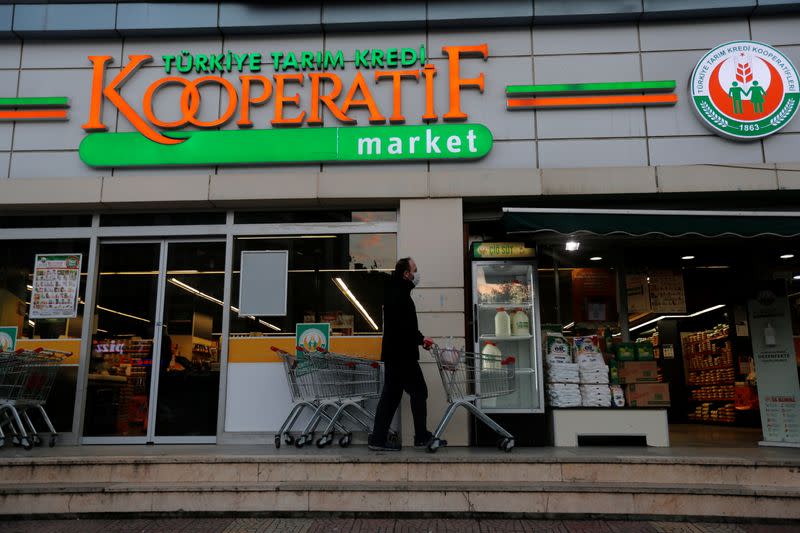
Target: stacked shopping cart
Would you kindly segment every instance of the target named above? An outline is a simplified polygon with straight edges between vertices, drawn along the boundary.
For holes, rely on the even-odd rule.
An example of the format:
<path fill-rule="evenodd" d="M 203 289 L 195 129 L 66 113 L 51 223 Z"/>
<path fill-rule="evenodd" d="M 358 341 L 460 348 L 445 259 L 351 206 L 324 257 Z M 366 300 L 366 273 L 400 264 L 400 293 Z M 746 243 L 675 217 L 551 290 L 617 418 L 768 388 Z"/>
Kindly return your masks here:
<path fill-rule="evenodd" d="M 289 445 L 293 444 L 299 448 L 314 440 L 314 435 L 321 423 L 325 426 L 316 442 L 317 447 L 322 448 L 332 443 L 336 433 L 340 434 L 339 445 L 346 448 L 352 441 L 352 431 L 357 430 L 371 431 L 375 414 L 365 406 L 365 402 L 379 397 L 382 386 L 383 371 L 381 362 L 370 359 L 329 352 L 324 350 L 310 351 L 298 346 L 295 354 L 273 347 L 283 362 L 293 406 L 275 437 L 275 446 L 279 448 L 282 441 Z M 292 430 L 304 411 L 311 416 L 298 436 L 292 435 Z"/>
<path fill-rule="evenodd" d="M 38 349 L 0 352 L 0 447 L 4 446 L 6 435 L 5 430 L 10 433 L 13 445 L 19 445 L 28 450 L 43 443 L 30 416 L 31 412 L 38 412 L 50 433 L 49 446 L 54 446 L 58 436 L 45 410 L 44 406 L 54 383 L 62 360 L 67 353 Z"/>

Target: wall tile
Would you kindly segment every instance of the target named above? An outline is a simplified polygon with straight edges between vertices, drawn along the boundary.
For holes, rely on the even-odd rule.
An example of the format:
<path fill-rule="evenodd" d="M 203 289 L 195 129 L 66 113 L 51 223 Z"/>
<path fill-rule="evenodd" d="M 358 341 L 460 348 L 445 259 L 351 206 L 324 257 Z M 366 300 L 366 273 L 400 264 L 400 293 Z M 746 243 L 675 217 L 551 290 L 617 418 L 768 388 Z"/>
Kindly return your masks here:
<path fill-rule="evenodd" d="M 495 169 L 533 169 L 537 167 L 536 154 L 536 141 L 496 141 L 488 155 L 478 161 L 467 161 L 458 163 L 431 161 L 431 171 L 438 170 L 456 171 L 460 170 Z"/>
<path fill-rule="evenodd" d="M 11 154 L 10 152 L 0 152 L 0 179 L 8 178 L 9 174 L 9 165 Z"/>
<path fill-rule="evenodd" d="M 512 29 L 499 29 L 493 30 L 471 29 L 458 30 L 452 29 L 431 29 L 428 34 L 428 55 L 432 58 L 442 58 L 446 57 L 442 51 L 442 46 L 455 46 L 488 44 L 489 57 L 522 56 L 531 56 L 531 33 L 529 28 L 514 28 Z"/>
<path fill-rule="evenodd" d="M 537 124 L 537 134 L 539 139 L 558 138 L 592 138 L 615 137 L 645 137 L 645 129 L 644 108 L 634 108 L 602 109 L 594 109 L 542 110 L 536 112 Z"/>
<path fill-rule="evenodd" d="M 10 178 L 17 179 L 62 178 L 76 178 L 110 176 L 110 169 L 95 170 L 85 165 L 80 159 L 77 151 L 60 151 L 56 152 L 13 152 L 11 160 Z M 42 195 L 51 200 L 50 195 L 46 194 Z"/>
<path fill-rule="evenodd" d="M 617 20 L 637 20 L 642 12 L 642 5 L 641 0 L 605 0 L 601 2 L 593 0 L 571 0 L 567 2 L 559 0 L 534 0 L 534 24 L 540 24 L 573 22 L 577 21 L 586 22 Z"/>
<path fill-rule="evenodd" d="M 21 45 L 19 41 L 14 40 L 0 41 L 0 68 L 5 69 L 15 69 L 19 68 L 21 59 Z"/>
<path fill-rule="evenodd" d="M 653 193 L 657 192 L 656 180 L 654 167 L 605 167 L 603 168 L 591 168 L 577 169 L 571 168 L 542 170 L 542 193 L 548 195 L 616 194 L 645 193 Z"/>
<path fill-rule="evenodd" d="M 290 4 L 279 5 L 235 3 L 221 2 L 219 10 L 219 28 L 224 34 L 247 33 L 276 33 L 280 34 L 319 31 L 322 26 L 322 10 L 320 1 L 296 0 Z"/>
<path fill-rule="evenodd" d="M 419 50 L 420 45 L 426 43 L 426 32 L 422 30 L 407 30 L 405 31 L 385 31 L 376 33 L 350 32 L 339 32 L 326 34 L 324 48 L 329 51 L 343 51 L 346 62 L 354 62 L 355 50 L 371 49 L 408 48 Z M 308 50 L 320 50 L 323 48 L 313 48 Z M 408 68 L 420 68 L 418 65 Z"/>
<path fill-rule="evenodd" d="M 632 24 L 602 24 L 582 26 L 579 32 L 570 31 L 572 27 L 564 26 L 536 26 L 533 31 L 533 47 L 535 55 L 556 55 L 586 53 L 597 53 L 638 52 L 639 48 L 637 27 Z"/>
<path fill-rule="evenodd" d="M 725 19 L 698 20 L 674 22 L 641 22 L 640 27 L 641 49 L 645 51 L 674 50 L 678 49 L 685 50 L 706 50 L 723 43 L 736 40 L 748 40 L 750 35 L 747 19 L 743 18 Z"/>
<path fill-rule="evenodd" d="M 207 33 L 218 34 L 217 19 L 219 4 L 215 2 L 192 2 L 190 3 L 120 3 L 117 10 L 116 28 L 122 35 L 154 35 L 161 34 L 166 35 Z"/>
<path fill-rule="evenodd" d="M 496 0 L 489 2 L 482 0 L 438 0 L 434 2 L 428 2 L 428 24 L 430 28 L 437 27 L 490 26 L 519 25 L 530 25 L 533 15 L 533 6 L 531 0 Z"/>
<path fill-rule="evenodd" d="M 780 133 L 775 135 L 768 137 L 763 140 L 766 163 L 795 163 L 800 162 L 800 134 L 796 133 Z M 798 120 L 796 116 L 794 122 Z"/>
<path fill-rule="evenodd" d="M 0 5 L 0 38 L 6 39 L 14 37 L 12 30 L 14 5 Z"/>
<path fill-rule="evenodd" d="M 720 166 L 694 165 L 692 166 L 659 166 L 657 170 L 659 191 L 665 193 L 688 192 L 767 190 L 775 190 L 777 186 L 777 178 L 775 169 L 770 166 L 748 165 L 743 168 L 738 168 L 732 165 Z"/>
<path fill-rule="evenodd" d="M 716 136 L 706 137 L 654 138 L 649 139 L 651 165 L 726 164 L 763 164 L 763 159 L 760 142 L 744 143 L 733 141 Z"/>
<path fill-rule="evenodd" d="M 116 22 L 117 4 L 113 3 L 71 4 L 19 4 L 15 5 L 13 30 L 18 35 L 24 38 L 30 38 L 40 36 L 54 37 L 71 35 L 76 36 L 117 36 L 115 28 Z"/>
<path fill-rule="evenodd" d="M 797 31 L 800 26 L 800 16 L 796 15 L 792 16 L 787 16 L 782 16 L 758 17 L 753 17 L 750 23 L 753 40 L 769 44 L 772 46 L 781 45 L 800 45 L 800 33 Z"/>
<path fill-rule="evenodd" d="M 648 80 L 676 80 L 676 93 L 678 97 L 678 102 L 675 106 L 663 107 L 650 107 L 645 110 L 648 130 L 648 134 L 652 136 L 677 135 L 711 135 L 710 131 L 699 121 L 691 104 L 688 86 L 692 71 L 703 54 L 691 51 L 684 52 L 671 52 L 649 53 L 642 54 L 643 79 Z"/>
<path fill-rule="evenodd" d="M 614 140 L 579 140 L 539 141 L 539 166 L 544 169 L 549 168 L 576 168 L 597 166 L 606 167 L 635 166 L 648 166 L 646 142 L 644 139 L 616 139 Z"/>
<path fill-rule="evenodd" d="M 349 31 L 367 27 L 373 29 L 389 28 L 394 29 L 404 27 L 425 29 L 426 25 L 426 2 L 422 0 L 410 0 L 402 1 L 393 0 L 373 3 L 369 9 L 365 9 L 362 2 L 345 2 L 329 3 L 323 6 L 322 15 L 322 23 L 325 31 Z"/>
<path fill-rule="evenodd" d="M 59 122 L 33 122 L 16 124 L 14 138 L 14 150 L 76 150 L 86 133 L 81 127 L 89 117 L 92 77 L 92 69 L 72 69 L 70 70 L 21 70 L 18 95 L 28 97 L 61 96 L 69 97 L 68 121 Z M 102 119 L 111 132 L 116 128 L 116 111 L 110 102 L 104 101 Z M 108 79 L 117 75 L 118 70 L 109 68 L 106 74 Z"/>
<path fill-rule="evenodd" d="M 92 64 L 87 57 L 91 55 L 111 55 L 114 60 L 111 66 L 118 67 L 121 61 L 122 43 L 121 39 L 105 39 L 80 41 L 72 40 L 26 40 L 22 50 L 22 69 L 45 68 L 57 69 L 70 68 L 91 68 Z"/>
<path fill-rule="evenodd" d="M 690 17 L 698 17 L 714 15 L 715 17 L 736 16 L 750 16 L 757 4 L 757 0 L 705 0 L 701 1 L 693 0 L 643 0 L 643 19 Z"/>
<path fill-rule="evenodd" d="M 614 81 L 641 81 L 639 54 L 611 54 L 607 55 L 583 55 L 534 57 L 534 79 L 536 84 L 570 83 Z"/>

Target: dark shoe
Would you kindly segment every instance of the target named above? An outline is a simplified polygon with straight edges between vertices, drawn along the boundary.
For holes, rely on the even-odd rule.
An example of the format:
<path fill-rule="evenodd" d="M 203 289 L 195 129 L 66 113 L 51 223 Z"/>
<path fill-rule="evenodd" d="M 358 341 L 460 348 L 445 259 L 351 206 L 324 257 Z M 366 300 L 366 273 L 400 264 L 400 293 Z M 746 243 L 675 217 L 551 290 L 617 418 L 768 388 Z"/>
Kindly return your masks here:
<path fill-rule="evenodd" d="M 414 442 L 414 449 L 426 449 L 433 440 L 434 436 L 431 432 L 427 432 L 427 434 L 420 437 L 415 435 Z M 447 446 L 447 441 L 440 439 L 441 446 Z"/>
<path fill-rule="evenodd" d="M 387 441 L 382 444 L 376 444 L 372 442 L 369 442 L 368 449 L 374 451 L 401 451 L 402 447 L 400 443 L 396 442 Z"/>

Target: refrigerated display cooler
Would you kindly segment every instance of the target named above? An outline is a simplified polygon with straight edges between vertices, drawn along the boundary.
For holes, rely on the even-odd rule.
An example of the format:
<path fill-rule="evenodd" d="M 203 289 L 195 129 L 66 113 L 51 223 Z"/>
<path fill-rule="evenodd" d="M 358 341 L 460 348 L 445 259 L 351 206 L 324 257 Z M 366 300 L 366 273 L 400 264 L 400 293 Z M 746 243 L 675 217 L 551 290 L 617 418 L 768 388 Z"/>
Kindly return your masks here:
<path fill-rule="evenodd" d="M 520 243 L 474 243 L 472 249 L 472 286 L 474 351 L 492 353 L 499 350 L 504 357 L 511 356 L 515 358 L 516 391 L 510 395 L 479 400 L 478 408 L 488 413 L 544 413 L 544 395 L 540 333 L 539 298 L 535 250 Z"/>

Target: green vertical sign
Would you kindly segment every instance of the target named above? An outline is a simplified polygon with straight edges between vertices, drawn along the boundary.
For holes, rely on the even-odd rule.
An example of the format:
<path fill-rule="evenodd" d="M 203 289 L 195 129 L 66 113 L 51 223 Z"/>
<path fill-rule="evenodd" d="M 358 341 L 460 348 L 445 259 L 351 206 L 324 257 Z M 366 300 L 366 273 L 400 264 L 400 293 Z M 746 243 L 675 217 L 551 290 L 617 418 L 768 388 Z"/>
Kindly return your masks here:
<path fill-rule="evenodd" d="M 5 351 L 13 351 L 16 346 L 18 327 L 0 327 L 0 352 Z"/>
<path fill-rule="evenodd" d="M 329 323 L 298 323 L 296 326 L 296 346 L 303 349 L 308 352 L 313 352 L 319 349 L 329 350 L 330 346 L 330 335 L 331 327 Z"/>

